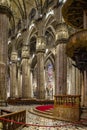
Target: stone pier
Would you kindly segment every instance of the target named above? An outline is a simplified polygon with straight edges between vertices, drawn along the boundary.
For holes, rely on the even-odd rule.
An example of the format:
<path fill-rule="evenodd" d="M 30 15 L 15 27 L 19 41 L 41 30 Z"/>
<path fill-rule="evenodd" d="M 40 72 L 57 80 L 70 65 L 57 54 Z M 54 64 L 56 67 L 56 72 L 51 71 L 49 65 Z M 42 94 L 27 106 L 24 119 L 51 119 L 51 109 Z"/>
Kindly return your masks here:
<path fill-rule="evenodd" d="M 45 46 L 45 41 L 44 37 L 41 37 L 41 36 L 37 38 L 37 48 L 36 46 L 37 50 L 37 67 L 38 65 L 37 70 L 38 75 L 37 80 L 37 91 L 38 93 L 37 98 L 41 99 L 45 99 L 45 81 L 44 68 L 44 60 Z"/>
<path fill-rule="evenodd" d="M 0 4 L 0 105 L 4 105 L 4 102 L 6 102 L 6 98 L 7 98 L 6 94 L 7 84 L 7 59 L 8 53 L 7 48 L 8 34 L 9 20 L 10 15 L 11 13 L 10 9 L 6 6 L 2 4 Z"/>

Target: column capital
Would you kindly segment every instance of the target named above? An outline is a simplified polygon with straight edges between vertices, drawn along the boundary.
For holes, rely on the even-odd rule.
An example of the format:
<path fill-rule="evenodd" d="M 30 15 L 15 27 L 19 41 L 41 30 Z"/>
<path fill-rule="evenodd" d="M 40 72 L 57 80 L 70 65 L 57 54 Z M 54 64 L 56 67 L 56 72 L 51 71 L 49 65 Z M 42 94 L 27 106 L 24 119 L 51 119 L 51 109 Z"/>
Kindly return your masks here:
<path fill-rule="evenodd" d="M 56 47 L 58 44 L 67 44 L 68 43 L 68 39 L 64 38 L 60 39 L 57 39 L 55 43 Z"/>
<path fill-rule="evenodd" d="M 68 29 L 67 25 L 65 23 L 61 23 L 57 25 L 56 32 L 56 44 L 57 42 L 58 41 L 65 41 L 69 38 Z"/>
<path fill-rule="evenodd" d="M 14 64 L 15 63 L 17 62 L 17 58 L 18 56 L 16 51 L 13 51 L 11 54 L 11 60 Z"/>
<path fill-rule="evenodd" d="M 29 59 L 29 45 L 23 45 L 22 52 L 22 59 Z"/>
<path fill-rule="evenodd" d="M 44 36 L 39 36 L 37 37 L 36 50 L 38 52 L 45 52 L 46 44 L 46 40 Z"/>

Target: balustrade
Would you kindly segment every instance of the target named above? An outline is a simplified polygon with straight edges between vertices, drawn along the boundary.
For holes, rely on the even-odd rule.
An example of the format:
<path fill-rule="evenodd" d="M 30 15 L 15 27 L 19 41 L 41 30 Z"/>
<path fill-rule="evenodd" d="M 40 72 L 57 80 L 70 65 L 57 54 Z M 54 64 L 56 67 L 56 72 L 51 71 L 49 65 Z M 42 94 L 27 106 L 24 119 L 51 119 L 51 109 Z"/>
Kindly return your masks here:
<path fill-rule="evenodd" d="M 54 102 L 54 115 L 58 117 L 58 119 L 70 121 L 78 121 L 80 117 L 80 95 L 56 95 L 58 96 L 53 96 L 55 97 Z"/>
<path fill-rule="evenodd" d="M 9 114 L 1 116 L 0 117 L 0 124 L 2 124 L 2 130 L 15 130 L 21 127 L 22 125 L 23 127 L 25 122 L 26 124 L 26 111 L 24 110 L 22 111 L 16 112 Z"/>
<path fill-rule="evenodd" d="M 80 95 L 60 95 L 56 96 L 53 97 L 55 97 L 54 102 L 54 107 L 60 106 L 69 107 L 79 107 L 80 105 Z"/>

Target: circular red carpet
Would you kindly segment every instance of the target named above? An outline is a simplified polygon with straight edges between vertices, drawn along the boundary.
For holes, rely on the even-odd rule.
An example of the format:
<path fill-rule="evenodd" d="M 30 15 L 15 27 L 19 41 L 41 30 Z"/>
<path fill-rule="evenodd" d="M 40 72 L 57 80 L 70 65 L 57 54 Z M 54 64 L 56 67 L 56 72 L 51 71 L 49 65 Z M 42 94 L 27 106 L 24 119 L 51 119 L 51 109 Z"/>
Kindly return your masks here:
<path fill-rule="evenodd" d="M 44 105 L 40 106 L 37 106 L 36 109 L 40 111 L 45 111 L 49 110 L 53 108 L 53 105 Z"/>

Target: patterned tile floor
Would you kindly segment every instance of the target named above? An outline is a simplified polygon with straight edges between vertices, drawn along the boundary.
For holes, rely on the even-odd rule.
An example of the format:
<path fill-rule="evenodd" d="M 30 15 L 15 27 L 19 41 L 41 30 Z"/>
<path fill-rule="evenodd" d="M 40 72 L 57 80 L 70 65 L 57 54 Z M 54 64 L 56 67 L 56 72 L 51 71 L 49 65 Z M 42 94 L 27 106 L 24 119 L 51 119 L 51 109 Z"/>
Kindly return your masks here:
<path fill-rule="evenodd" d="M 70 124 L 68 123 L 63 121 L 59 121 L 50 119 L 46 119 L 46 118 L 35 115 L 32 114 L 28 112 L 28 110 L 36 106 L 34 105 L 32 106 L 28 105 L 30 106 L 26 106 L 22 105 L 24 106 L 14 106 L 2 107 L 0 107 L 11 111 L 15 111 L 24 110 L 26 109 L 27 113 L 27 119 L 26 120 L 27 124 L 41 125 L 46 126 L 61 126 L 59 127 L 54 127 L 56 128 L 52 127 L 42 127 L 34 126 L 30 126 L 26 128 L 21 129 L 23 130 L 87 130 L 87 126 L 83 126 L 75 125 L 77 126 L 73 125 L 69 125 Z M 67 126 L 62 126 L 65 125 Z M 69 124 L 67 125 L 65 124 Z"/>

